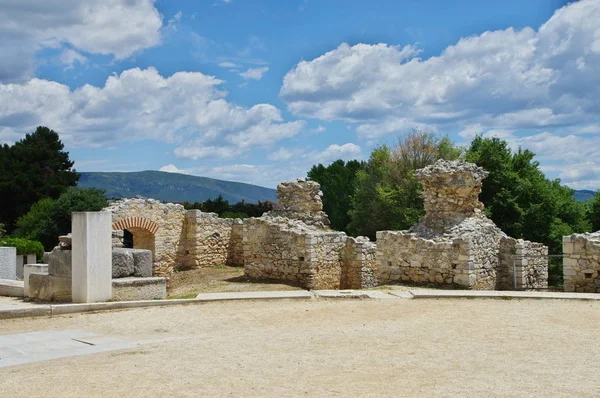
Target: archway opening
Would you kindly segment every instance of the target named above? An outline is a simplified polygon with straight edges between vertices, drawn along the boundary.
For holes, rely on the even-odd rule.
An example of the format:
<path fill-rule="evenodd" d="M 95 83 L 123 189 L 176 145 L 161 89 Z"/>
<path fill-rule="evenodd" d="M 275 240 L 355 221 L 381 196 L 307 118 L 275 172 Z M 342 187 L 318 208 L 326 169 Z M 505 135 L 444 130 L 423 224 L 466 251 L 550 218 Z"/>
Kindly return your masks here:
<path fill-rule="evenodd" d="M 151 232 L 147 230 L 142 228 L 137 228 L 131 227 L 126 229 L 124 238 L 127 236 L 128 231 L 131 235 L 131 247 L 137 249 L 143 249 L 152 251 L 154 259 L 155 255 L 155 235 Z M 127 241 L 124 239 L 124 245 Z"/>

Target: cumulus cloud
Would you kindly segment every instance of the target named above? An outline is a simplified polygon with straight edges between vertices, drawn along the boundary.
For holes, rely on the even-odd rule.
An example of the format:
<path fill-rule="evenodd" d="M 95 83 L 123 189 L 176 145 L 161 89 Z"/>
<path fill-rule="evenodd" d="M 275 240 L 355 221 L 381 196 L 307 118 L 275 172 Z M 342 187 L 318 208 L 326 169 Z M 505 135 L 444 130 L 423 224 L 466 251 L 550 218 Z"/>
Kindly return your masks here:
<path fill-rule="evenodd" d="M 477 36 L 467 37 L 448 47 L 438 56 L 422 59 L 416 46 L 394 46 L 386 44 L 345 44 L 311 61 L 303 61 L 285 75 L 280 95 L 294 114 L 327 120 L 344 120 L 356 124 L 358 133 L 369 138 L 373 138 L 412 128 L 438 128 L 463 130 L 470 126 L 483 125 L 488 128 L 507 129 L 542 129 L 591 123 L 600 116 L 600 104 L 598 100 L 600 80 L 600 3 L 596 0 L 582 0 L 559 9 L 537 31 L 531 28 L 489 31 Z"/>
<path fill-rule="evenodd" d="M 268 73 L 269 67 L 264 66 L 266 67 L 253 68 L 249 68 L 246 72 L 239 73 L 239 75 L 243 77 L 244 79 L 261 80 L 263 76 L 267 71 Z"/>
<path fill-rule="evenodd" d="M 0 26 L 0 51 L 2 58 L 0 65 L 0 81 L 16 81 L 33 75 L 35 54 L 42 48 L 61 48 L 65 43 L 78 52 L 82 51 L 91 53 L 112 55 L 117 59 L 125 59 L 140 50 L 159 44 L 161 39 L 162 17 L 156 9 L 154 0 L 54 0 L 50 2 L 45 0 L 0 0 L 0 18 L 3 22 Z"/>
<path fill-rule="evenodd" d="M 268 147 L 283 139 L 293 137 L 305 127 L 305 121 L 284 122 L 280 110 L 269 104 L 258 104 L 248 108 L 235 105 L 225 99 L 226 93 L 218 88 L 223 81 L 199 72 L 179 72 L 164 78 L 153 68 L 144 69 L 134 68 L 109 77 L 103 87 L 85 85 L 75 90 L 56 82 L 39 79 L 33 79 L 21 84 L 0 84 L 0 142 L 11 141 L 17 136 L 34 130 L 36 126 L 42 124 L 50 126 L 61 134 L 61 139 L 71 146 L 98 146 L 145 139 L 176 143 L 175 155 L 182 158 L 230 157 L 239 155 L 253 147 Z"/>
<path fill-rule="evenodd" d="M 326 164 L 332 161 L 340 159 L 347 160 L 355 159 L 361 154 L 361 147 L 352 143 L 347 143 L 342 145 L 332 144 L 322 151 L 313 151 L 305 155 L 306 159 L 313 163 L 319 163 Z"/>

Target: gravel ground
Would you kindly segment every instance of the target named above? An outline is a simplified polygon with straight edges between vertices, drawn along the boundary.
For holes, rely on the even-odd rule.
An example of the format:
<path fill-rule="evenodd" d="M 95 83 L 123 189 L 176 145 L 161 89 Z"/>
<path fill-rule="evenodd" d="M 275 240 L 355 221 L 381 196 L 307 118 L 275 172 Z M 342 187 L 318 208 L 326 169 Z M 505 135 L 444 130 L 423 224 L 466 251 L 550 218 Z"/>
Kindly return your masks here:
<path fill-rule="evenodd" d="M 600 381 L 597 373 L 600 348 L 596 343 L 600 321 L 600 303 L 582 301 L 454 299 L 450 300 L 345 300 L 242 302 L 226 302 L 164 308 L 149 308 L 107 313 L 83 314 L 50 318 L 0 320 L 0 335 L 42 330 L 78 329 L 113 336 L 134 336 L 140 339 L 154 338 L 177 339 L 124 350 L 22 365 L 0 369 L 0 397 L 49 397 L 142 396 L 146 397 L 255 396 L 345 396 L 458 396 L 462 397 L 529 396 L 598 396 Z"/>
<path fill-rule="evenodd" d="M 244 271 L 243 267 L 221 266 L 223 267 L 208 267 L 185 270 L 176 272 L 170 275 L 167 286 L 168 290 L 168 296 L 171 298 L 193 298 L 199 293 L 233 292 L 264 291 L 299 290 L 300 288 L 274 281 L 268 281 L 251 279 L 244 276 Z"/>

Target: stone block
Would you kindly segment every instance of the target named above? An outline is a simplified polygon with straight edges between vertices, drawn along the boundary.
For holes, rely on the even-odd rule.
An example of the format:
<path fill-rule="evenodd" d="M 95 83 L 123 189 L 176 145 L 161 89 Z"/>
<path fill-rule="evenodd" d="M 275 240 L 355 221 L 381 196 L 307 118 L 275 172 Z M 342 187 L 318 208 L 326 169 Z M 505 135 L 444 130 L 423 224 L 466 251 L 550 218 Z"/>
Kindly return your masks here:
<path fill-rule="evenodd" d="M 16 258 L 16 278 L 19 279 L 23 279 L 23 267 L 25 263 L 25 256 L 23 255 L 17 255 Z"/>
<path fill-rule="evenodd" d="M 30 297 L 29 292 L 29 281 L 30 275 L 35 274 L 48 275 L 48 264 L 26 264 L 24 267 L 24 279 L 23 277 L 24 285 L 24 297 Z"/>
<path fill-rule="evenodd" d="M 166 278 L 153 277 L 147 278 L 133 278 L 129 277 L 127 278 L 113 279 L 112 284 L 113 294 L 112 299 L 116 301 L 154 300 L 155 299 L 166 299 Z"/>
<path fill-rule="evenodd" d="M 110 212 L 73 212 L 72 217 L 72 243 L 73 247 L 72 264 L 72 301 L 78 303 L 87 303 L 105 301 L 112 298 L 112 259 L 111 254 L 112 248 L 111 241 L 112 221 Z"/>
<path fill-rule="evenodd" d="M 49 253 L 51 252 L 44 252 L 42 260 L 42 263 L 47 264 L 49 263 Z"/>
<path fill-rule="evenodd" d="M 26 256 L 26 260 L 25 264 L 36 264 L 37 262 L 37 256 L 34 254 L 27 254 Z"/>
<path fill-rule="evenodd" d="M 48 256 L 48 271 L 49 275 L 66 278 L 71 278 L 72 268 L 72 250 L 62 250 L 57 247 L 50 252 Z"/>
<path fill-rule="evenodd" d="M 132 276 L 134 273 L 134 258 L 130 250 L 123 248 L 112 248 L 112 278 L 119 278 Z"/>
<path fill-rule="evenodd" d="M 29 291 L 29 297 L 35 298 L 41 300 L 48 301 L 69 302 L 71 301 L 72 287 L 72 280 L 69 278 L 40 274 L 31 274 L 28 279 L 29 283 L 28 289 Z"/>
<path fill-rule="evenodd" d="M 17 259 L 16 248 L 12 247 L 0 247 L 0 279 L 16 280 L 17 276 L 16 273 L 16 269 Z"/>
<path fill-rule="evenodd" d="M 139 277 L 152 277 L 153 269 L 153 256 L 152 251 L 148 250 L 136 249 L 132 249 L 131 251 L 133 255 L 134 263 L 134 276 Z"/>
<path fill-rule="evenodd" d="M 0 279 L 0 296 L 17 297 L 23 297 L 24 293 L 23 281 Z"/>

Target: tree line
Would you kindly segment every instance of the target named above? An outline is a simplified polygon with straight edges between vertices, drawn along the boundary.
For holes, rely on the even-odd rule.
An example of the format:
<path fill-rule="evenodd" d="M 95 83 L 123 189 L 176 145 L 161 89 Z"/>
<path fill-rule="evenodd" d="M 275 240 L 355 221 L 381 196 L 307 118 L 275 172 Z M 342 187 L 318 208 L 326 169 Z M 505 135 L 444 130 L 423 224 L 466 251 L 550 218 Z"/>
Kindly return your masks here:
<path fill-rule="evenodd" d="M 217 213 L 222 218 L 238 218 L 259 217 L 273 208 L 273 204 L 269 201 L 259 202 L 255 204 L 246 202 L 243 200 L 233 204 L 231 204 L 220 195 L 215 199 L 209 199 L 202 202 L 184 202 L 183 205 L 185 209 L 195 209 L 207 212 Z"/>

